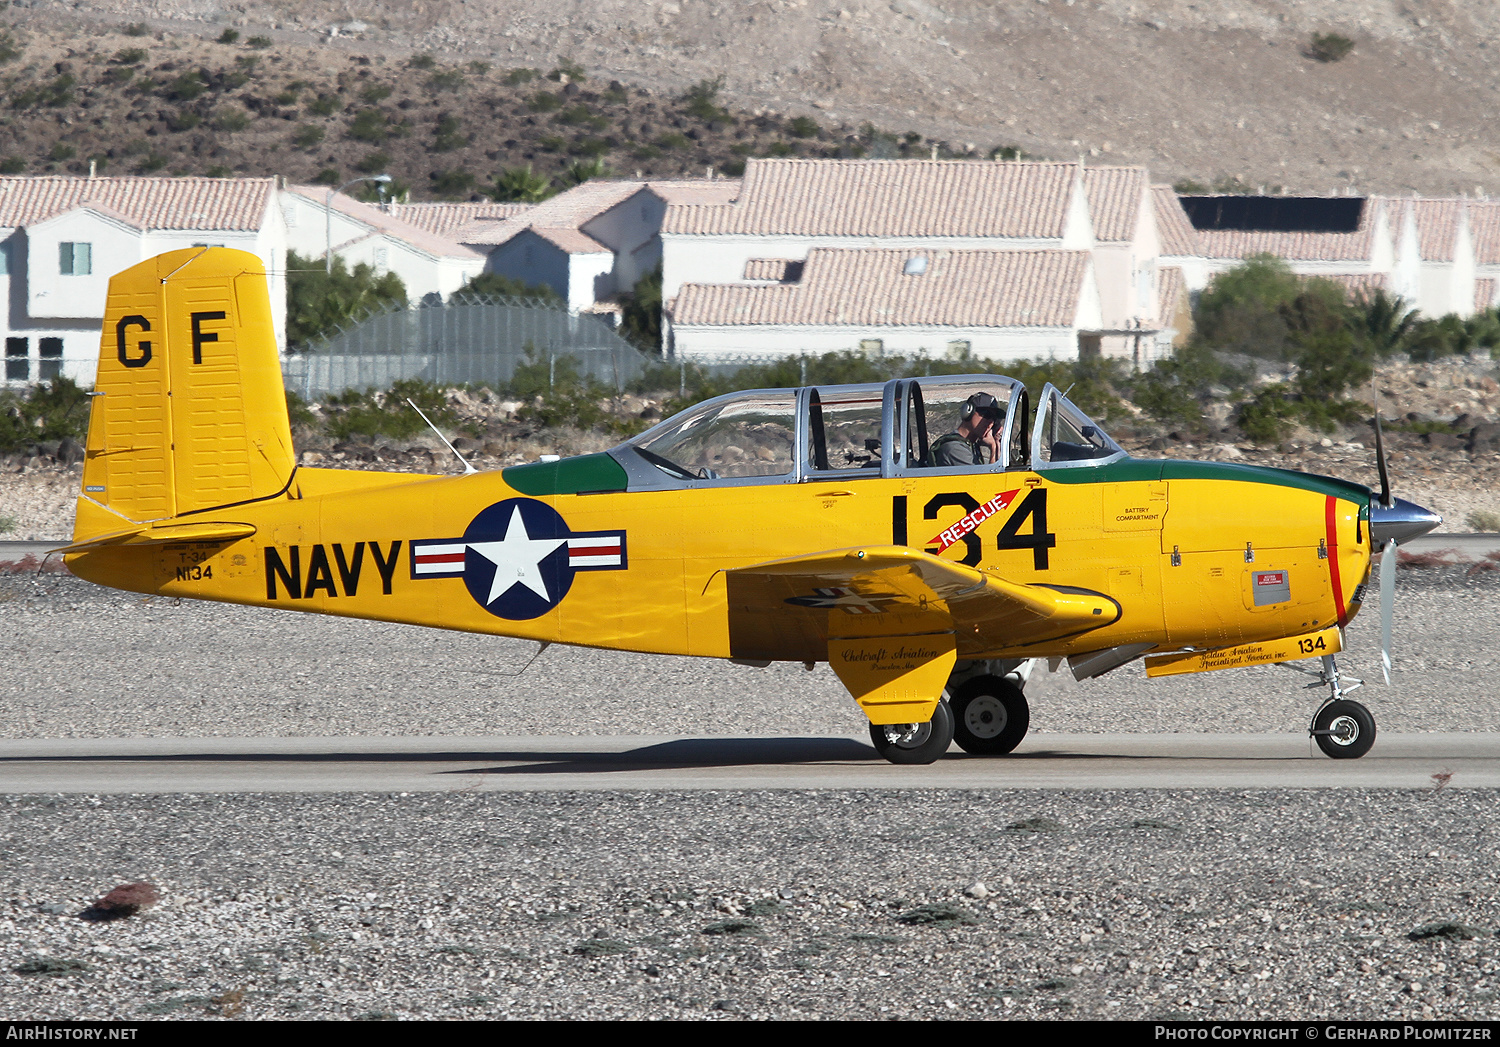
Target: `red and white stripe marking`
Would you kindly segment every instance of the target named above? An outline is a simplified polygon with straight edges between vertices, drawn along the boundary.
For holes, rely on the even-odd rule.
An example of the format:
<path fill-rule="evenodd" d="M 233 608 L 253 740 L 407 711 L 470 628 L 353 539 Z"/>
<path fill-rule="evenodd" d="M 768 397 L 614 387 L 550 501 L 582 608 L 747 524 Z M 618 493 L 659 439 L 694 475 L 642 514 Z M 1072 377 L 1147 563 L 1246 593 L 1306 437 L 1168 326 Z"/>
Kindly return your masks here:
<path fill-rule="evenodd" d="M 622 564 L 623 549 L 622 536 L 618 535 L 593 537 L 576 537 L 568 539 L 569 555 L 569 566 L 573 568 L 596 567 L 616 567 Z"/>
<path fill-rule="evenodd" d="M 464 572 L 466 543 L 414 542 L 413 575 L 418 577 L 460 575 Z"/>

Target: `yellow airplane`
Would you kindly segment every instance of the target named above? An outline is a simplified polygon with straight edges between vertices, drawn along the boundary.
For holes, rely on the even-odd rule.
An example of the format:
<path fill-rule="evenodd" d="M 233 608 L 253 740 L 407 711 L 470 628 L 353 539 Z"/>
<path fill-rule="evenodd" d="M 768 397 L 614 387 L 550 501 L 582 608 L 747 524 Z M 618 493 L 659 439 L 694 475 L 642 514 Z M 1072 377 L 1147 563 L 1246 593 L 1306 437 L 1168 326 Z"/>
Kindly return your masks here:
<path fill-rule="evenodd" d="M 1434 527 L 1440 518 L 1390 496 L 1381 456 L 1383 494 L 1340 480 L 1245 465 L 1133 459 L 1052 385 L 1042 391 L 1033 417 L 1023 384 L 994 374 L 904 379 L 879 384 L 740 391 L 695 406 L 606 452 L 462 475 L 435 476 L 298 467 L 293 449 L 262 261 L 242 251 L 205 248 L 169 252 L 119 273 L 110 285 L 73 542 L 63 551 L 73 574 L 115 588 L 631 651 L 726 658 L 742 663 L 827 662 L 869 718 L 874 747 L 893 763 L 931 763 L 956 742 L 969 753 L 1006 754 L 1024 737 L 1030 718 L 1023 687 L 1040 659 L 1087 679 L 1144 656 L 1148 676 L 1319 658 L 1328 698 L 1312 719 L 1311 735 L 1331 757 L 1362 756 L 1374 741 L 1375 724 L 1335 665 L 1344 627 L 1360 607 L 1375 550 Z"/>

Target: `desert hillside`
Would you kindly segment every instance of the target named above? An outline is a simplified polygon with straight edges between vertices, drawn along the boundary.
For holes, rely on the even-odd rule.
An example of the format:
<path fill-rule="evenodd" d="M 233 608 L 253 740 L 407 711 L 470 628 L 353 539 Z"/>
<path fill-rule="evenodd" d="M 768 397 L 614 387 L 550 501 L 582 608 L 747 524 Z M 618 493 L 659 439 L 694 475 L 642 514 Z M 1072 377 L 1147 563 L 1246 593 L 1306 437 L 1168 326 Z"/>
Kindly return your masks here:
<path fill-rule="evenodd" d="M 1500 151 L 1491 120 L 1500 86 L 1493 59 L 1500 44 L 1500 8 L 1488 0 L 1412 3 L 1407 0 L 1020 0 L 753 0 L 737 4 L 710 0 L 402 0 L 239 0 L 15 0 L 1 17 L 18 27 L 81 39 L 103 27 L 137 23 L 152 31 L 211 39 L 227 27 L 268 36 L 278 49 L 322 48 L 397 59 L 427 53 L 444 62 L 486 61 L 501 69 L 575 63 L 594 77 L 671 93 L 722 74 L 725 100 L 743 113 L 765 108 L 853 128 L 866 121 L 899 135 L 908 131 L 979 151 L 1011 143 L 1034 155 L 1148 164 L 1162 179 L 1233 180 L 1309 193 L 1337 189 L 1444 194 L 1500 188 Z M 1353 40 L 1353 51 L 1337 62 L 1318 62 L 1304 53 L 1313 34 L 1332 32 Z"/>

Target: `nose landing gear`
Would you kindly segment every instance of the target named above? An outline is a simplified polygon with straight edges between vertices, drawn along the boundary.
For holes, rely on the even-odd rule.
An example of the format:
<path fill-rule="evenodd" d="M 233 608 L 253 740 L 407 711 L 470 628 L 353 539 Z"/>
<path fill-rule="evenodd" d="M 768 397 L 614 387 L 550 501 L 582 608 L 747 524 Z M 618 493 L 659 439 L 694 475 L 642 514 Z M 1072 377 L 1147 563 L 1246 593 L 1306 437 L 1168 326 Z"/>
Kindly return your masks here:
<path fill-rule="evenodd" d="M 1321 657 L 1321 670 L 1314 670 L 1291 664 L 1286 666 L 1318 678 L 1308 688 L 1329 687 L 1329 699 L 1315 712 L 1309 732 L 1323 753 L 1333 759 L 1356 759 L 1369 752 L 1375 741 L 1376 727 L 1373 717 L 1367 708 L 1360 703 L 1348 699 L 1346 695 L 1361 686 L 1363 681 L 1340 674 L 1333 654 Z"/>

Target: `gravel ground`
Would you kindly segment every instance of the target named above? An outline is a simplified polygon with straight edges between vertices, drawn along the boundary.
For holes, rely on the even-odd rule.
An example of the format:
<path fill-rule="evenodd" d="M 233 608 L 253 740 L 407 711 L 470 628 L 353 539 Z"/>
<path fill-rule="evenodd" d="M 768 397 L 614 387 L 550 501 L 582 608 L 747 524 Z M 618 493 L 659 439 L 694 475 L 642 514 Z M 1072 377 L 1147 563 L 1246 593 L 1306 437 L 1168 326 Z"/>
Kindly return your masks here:
<path fill-rule="evenodd" d="M 6 899 L 0 918 L 0 1018 L 911 1018 L 1492 1019 L 1500 1017 L 1500 906 L 1492 874 L 1500 847 L 1493 792 L 1450 790 L 1417 793 L 1352 791 L 999 793 L 945 791 L 4 798 Z M 163 904 L 127 920 L 89 924 L 76 914 L 115 884 L 141 877 L 161 887 Z"/>
<path fill-rule="evenodd" d="M 0 1019 L 269 1017 L 812 1018 L 1500 1018 L 1500 906 L 1492 874 L 1500 854 L 1494 792 L 1453 787 L 1418 791 L 766 791 L 509 794 L 1 797 Z M 553 647 L 520 678 L 495 675 L 523 664 L 532 646 L 462 634 L 116 593 L 61 574 L 0 576 L 0 640 L 9 652 L 0 685 L 5 737 L 597 733 L 851 735 L 861 718 L 826 668 L 752 670 L 714 662 Z M 1500 723 L 1494 648 L 1474 641 L 1500 617 L 1500 573 L 1454 568 L 1400 573 L 1396 687 L 1363 690 L 1384 730 L 1496 730 Z M 1316 697 L 1284 670 L 1246 670 L 1147 683 L 1134 667 L 1082 684 L 1041 672 L 1031 684 L 1036 731 L 1301 731 Z M 143 878 L 162 889 L 163 904 L 127 920 L 90 924 L 77 914 L 115 885 Z M 1377 623 L 1367 616 L 1351 627 L 1349 669 L 1372 671 Z"/>

